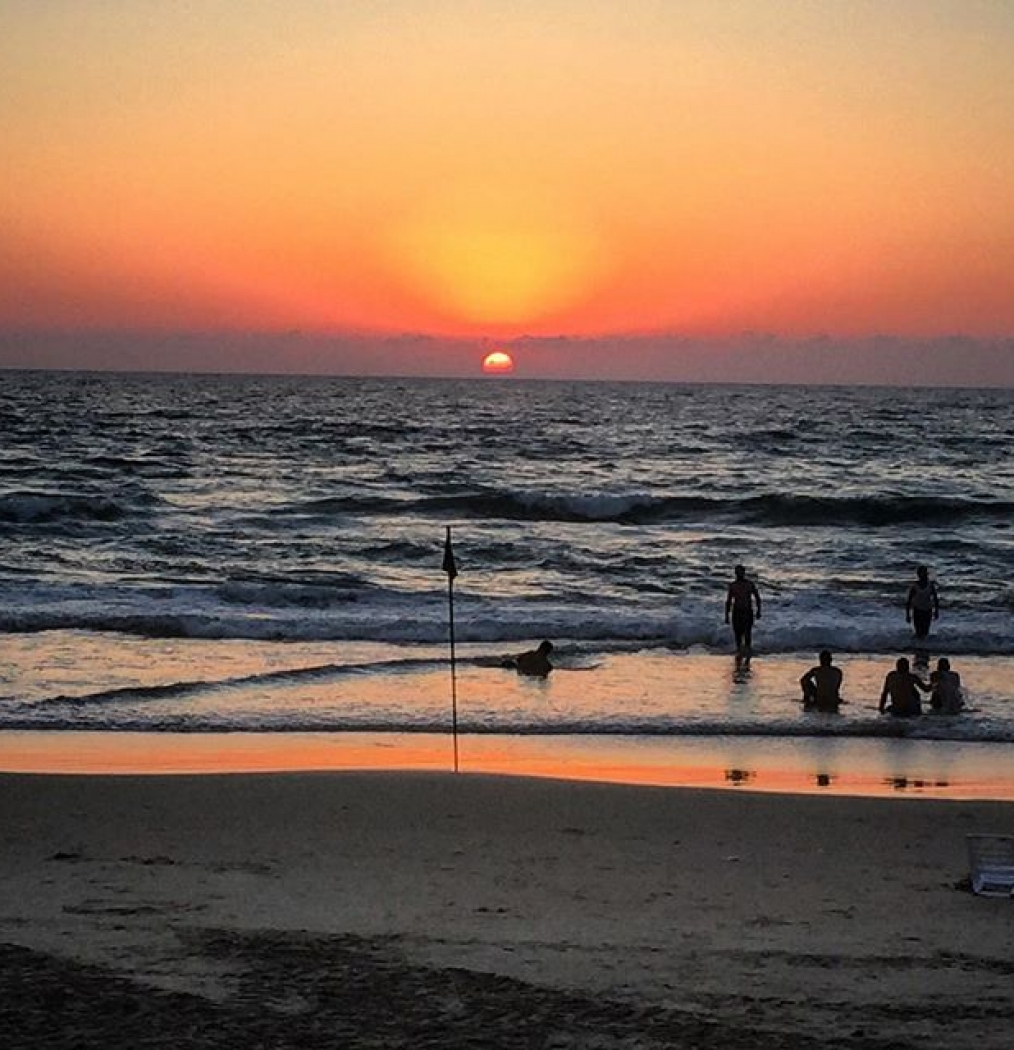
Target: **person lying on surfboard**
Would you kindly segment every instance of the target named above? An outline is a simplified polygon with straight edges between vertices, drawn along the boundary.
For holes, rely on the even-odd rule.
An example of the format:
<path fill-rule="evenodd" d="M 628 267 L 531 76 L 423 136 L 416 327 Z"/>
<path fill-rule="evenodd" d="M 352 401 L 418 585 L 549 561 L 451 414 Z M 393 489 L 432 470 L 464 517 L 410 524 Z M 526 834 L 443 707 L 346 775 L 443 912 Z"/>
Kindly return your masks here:
<path fill-rule="evenodd" d="M 547 640 L 543 640 L 537 649 L 524 652 L 512 658 L 511 665 L 515 667 L 518 674 L 536 677 L 547 677 L 553 668 L 548 656 L 553 651 L 553 644 Z"/>

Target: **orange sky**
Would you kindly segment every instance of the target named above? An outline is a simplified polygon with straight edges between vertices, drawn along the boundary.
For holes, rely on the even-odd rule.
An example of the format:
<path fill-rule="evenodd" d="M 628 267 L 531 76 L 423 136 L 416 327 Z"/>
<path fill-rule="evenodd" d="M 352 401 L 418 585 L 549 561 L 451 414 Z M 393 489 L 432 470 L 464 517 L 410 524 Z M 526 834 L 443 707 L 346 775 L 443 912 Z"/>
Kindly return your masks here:
<path fill-rule="evenodd" d="M 0 329 L 78 329 L 413 332 L 483 338 L 662 331 L 719 336 L 751 329 L 787 335 L 1011 336 L 1014 325 L 1014 7 L 1008 0 L 689 0 L 331 3 L 307 0 L 276 4 L 218 0 L 183 6 L 150 0 L 0 0 Z"/>

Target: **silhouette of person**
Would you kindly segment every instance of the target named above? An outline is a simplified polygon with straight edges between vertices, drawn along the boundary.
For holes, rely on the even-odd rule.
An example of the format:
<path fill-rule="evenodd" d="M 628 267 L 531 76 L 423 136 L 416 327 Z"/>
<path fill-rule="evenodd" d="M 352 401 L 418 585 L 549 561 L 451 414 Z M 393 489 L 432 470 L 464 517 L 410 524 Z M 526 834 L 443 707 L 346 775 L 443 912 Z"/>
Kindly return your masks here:
<path fill-rule="evenodd" d="M 889 714 L 895 717 L 914 717 L 922 714 L 920 692 L 929 692 L 931 687 L 910 671 L 909 659 L 902 657 L 897 660 L 895 670 L 888 673 L 885 679 L 879 704 L 879 712 Z M 888 698 L 892 703 L 887 706 Z"/>
<path fill-rule="evenodd" d="M 936 583 L 929 578 L 928 568 L 921 564 L 917 569 L 917 579 L 909 588 L 906 604 L 906 623 L 912 623 L 916 638 L 925 639 L 929 633 L 931 621 L 939 618 L 939 601 Z"/>
<path fill-rule="evenodd" d="M 725 623 L 730 624 L 730 616 L 736 647 L 737 655 L 749 657 L 752 649 L 752 629 L 755 618 L 754 606 L 756 610 L 756 619 L 761 619 L 761 599 L 755 583 L 747 577 L 745 566 L 735 565 L 735 577 L 728 587 L 725 608 Z"/>
<path fill-rule="evenodd" d="M 825 649 L 819 653 L 819 664 L 806 672 L 800 679 L 803 695 L 803 709 L 827 712 L 837 712 L 841 702 L 840 691 L 843 675 L 840 669 L 832 665 L 832 653 Z"/>
<path fill-rule="evenodd" d="M 964 705 L 960 677 L 957 673 L 951 670 L 950 663 L 947 657 L 941 657 L 937 663 L 937 668 L 930 674 L 930 683 L 932 690 L 930 701 L 931 708 L 943 714 L 958 714 Z"/>
<path fill-rule="evenodd" d="M 536 677 L 547 677 L 553 668 L 548 656 L 553 650 L 553 644 L 547 640 L 543 640 L 537 648 L 520 654 L 513 660 L 518 674 Z"/>

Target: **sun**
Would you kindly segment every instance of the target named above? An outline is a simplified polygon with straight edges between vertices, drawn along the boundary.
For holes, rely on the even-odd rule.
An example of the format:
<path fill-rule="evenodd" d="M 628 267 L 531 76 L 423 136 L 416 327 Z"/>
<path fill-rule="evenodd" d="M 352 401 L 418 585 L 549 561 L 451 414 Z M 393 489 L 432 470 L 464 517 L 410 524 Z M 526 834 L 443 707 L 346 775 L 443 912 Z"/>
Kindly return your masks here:
<path fill-rule="evenodd" d="M 497 350 L 490 353 L 485 356 L 482 363 L 482 369 L 485 374 L 508 374 L 514 371 L 514 361 L 510 354 L 504 351 Z"/>

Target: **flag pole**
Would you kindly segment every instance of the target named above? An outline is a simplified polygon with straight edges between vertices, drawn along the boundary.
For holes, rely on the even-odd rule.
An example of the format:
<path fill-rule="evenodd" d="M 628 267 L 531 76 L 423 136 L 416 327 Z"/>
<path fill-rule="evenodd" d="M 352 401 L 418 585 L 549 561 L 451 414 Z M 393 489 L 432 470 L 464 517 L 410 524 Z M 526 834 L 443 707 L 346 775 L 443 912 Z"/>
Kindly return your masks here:
<path fill-rule="evenodd" d="M 447 526 L 446 531 L 443 566 L 448 578 L 448 598 L 451 692 L 452 719 L 453 763 L 454 772 L 459 773 L 459 761 L 456 682 L 456 662 L 454 608 L 454 582 L 457 572 L 451 541 L 451 527 Z"/>

